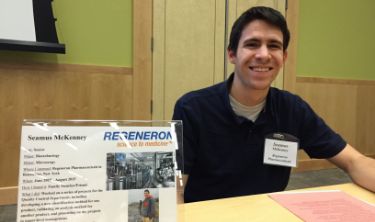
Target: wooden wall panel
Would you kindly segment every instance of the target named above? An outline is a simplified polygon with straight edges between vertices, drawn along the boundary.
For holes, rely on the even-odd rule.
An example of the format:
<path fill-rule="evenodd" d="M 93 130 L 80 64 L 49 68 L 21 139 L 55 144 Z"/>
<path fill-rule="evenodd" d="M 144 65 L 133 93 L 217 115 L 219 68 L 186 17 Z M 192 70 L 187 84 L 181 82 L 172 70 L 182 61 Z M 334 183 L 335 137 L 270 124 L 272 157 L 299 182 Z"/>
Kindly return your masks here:
<path fill-rule="evenodd" d="M 164 80 L 164 106 L 163 119 L 167 120 L 172 118 L 174 106 L 179 97 L 190 91 L 213 85 L 215 78 L 215 64 L 216 54 L 215 49 L 216 27 L 216 0 L 191 0 L 189 1 L 166 1 L 165 22 L 165 54 L 164 61 L 165 67 Z M 220 50 L 217 54 L 224 53 L 224 50 Z M 225 79 L 224 78 L 223 72 L 221 80 Z"/>
<path fill-rule="evenodd" d="M 375 155 L 375 117 L 374 113 L 375 109 L 375 100 L 372 98 L 375 94 L 375 80 L 374 84 L 368 85 L 362 85 L 358 87 L 357 96 L 358 99 L 357 106 L 356 138 L 356 142 L 355 146 L 359 148 L 364 153 L 370 155 Z"/>
<path fill-rule="evenodd" d="M 297 81 L 297 94 L 304 98 L 323 119 L 336 131 L 343 135 L 349 143 L 354 144 L 355 140 L 355 132 L 354 130 L 356 125 L 357 99 L 357 87 L 359 86 L 353 85 L 341 84 L 318 82 L 303 82 Z"/>
<path fill-rule="evenodd" d="M 375 140 L 373 134 L 375 131 L 375 116 L 372 114 L 375 109 L 375 101 L 368 95 L 375 95 L 375 81 L 355 80 L 345 80 L 318 78 L 298 77 L 296 85 L 296 93 L 306 100 L 321 117 L 325 120 L 327 124 L 337 132 L 350 144 L 364 154 L 370 156 L 375 156 Z M 322 160 L 312 160 L 305 154 L 303 153 L 299 156 L 300 168 L 296 171 L 327 168 L 333 166 Z"/>
<path fill-rule="evenodd" d="M 286 18 L 288 26 L 290 30 L 291 39 L 287 50 L 288 54 L 287 59 L 284 66 L 284 89 L 291 92 L 295 92 L 296 79 L 297 73 L 297 55 L 298 37 L 299 15 L 299 0 L 288 0 L 287 5 L 288 3 L 288 8 L 286 12 Z"/>
<path fill-rule="evenodd" d="M 15 204 L 17 203 L 18 189 L 17 185 L 12 187 L 3 187 L 5 188 L 0 187 L 0 206 L 4 205 Z"/>
<path fill-rule="evenodd" d="M 153 0 L 133 0 L 133 69 L 134 73 L 133 82 L 133 101 L 135 102 L 133 108 L 132 106 L 134 119 L 147 120 L 151 120 L 152 83 L 152 33 L 152 26 L 153 4 Z"/>
<path fill-rule="evenodd" d="M 19 153 L 21 125 L 23 119 L 132 119 L 133 100 L 132 97 L 133 87 L 132 70 L 128 68 L 104 67 L 73 65 L 59 65 L 37 64 L 21 65 L 0 64 L 0 71 L 0 187 L 4 187 L 17 186 L 18 180 Z"/>

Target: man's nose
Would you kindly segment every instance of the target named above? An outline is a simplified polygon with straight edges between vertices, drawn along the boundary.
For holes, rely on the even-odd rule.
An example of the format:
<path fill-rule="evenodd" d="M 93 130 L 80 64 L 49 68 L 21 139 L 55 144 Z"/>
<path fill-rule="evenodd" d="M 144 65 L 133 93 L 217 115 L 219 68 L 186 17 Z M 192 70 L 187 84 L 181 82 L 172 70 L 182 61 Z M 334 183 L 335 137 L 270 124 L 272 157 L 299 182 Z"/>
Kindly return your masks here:
<path fill-rule="evenodd" d="M 256 58 L 263 61 L 268 61 L 270 58 L 270 54 L 269 50 L 266 45 L 261 45 L 263 46 L 259 47 L 256 53 Z"/>

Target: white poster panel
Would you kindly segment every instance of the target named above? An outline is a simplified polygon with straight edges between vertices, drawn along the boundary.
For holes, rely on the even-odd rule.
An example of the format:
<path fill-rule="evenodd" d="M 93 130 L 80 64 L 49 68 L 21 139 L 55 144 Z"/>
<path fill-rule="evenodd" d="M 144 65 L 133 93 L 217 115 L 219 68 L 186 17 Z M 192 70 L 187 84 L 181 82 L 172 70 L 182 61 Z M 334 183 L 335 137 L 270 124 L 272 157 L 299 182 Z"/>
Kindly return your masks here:
<path fill-rule="evenodd" d="M 22 130 L 21 147 L 17 222 L 34 221 L 79 221 L 112 222 L 143 221 L 144 217 L 152 218 L 154 222 L 161 221 L 165 222 L 176 221 L 177 215 L 176 209 L 175 154 L 177 145 L 175 140 L 175 136 L 170 127 L 135 127 L 77 126 L 46 126 L 35 124 L 35 126 L 23 126 Z"/>
<path fill-rule="evenodd" d="M 33 0 L 0 0 L 0 39 L 18 40 L 29 41 L 36 41 L 36 37 L 34 19 L 33 4 Z"/>

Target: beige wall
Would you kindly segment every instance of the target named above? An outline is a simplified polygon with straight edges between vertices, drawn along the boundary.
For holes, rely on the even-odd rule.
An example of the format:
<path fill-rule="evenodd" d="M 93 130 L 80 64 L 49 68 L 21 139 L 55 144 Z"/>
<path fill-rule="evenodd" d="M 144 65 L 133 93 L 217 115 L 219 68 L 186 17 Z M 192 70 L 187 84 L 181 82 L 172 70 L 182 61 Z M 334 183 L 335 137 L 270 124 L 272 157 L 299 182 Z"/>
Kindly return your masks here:
<path fill-rule="evenodd" d="M 374 15 L 372 11 L 375 2 L 368 0 L 359 2 L 354 0 L 342 1 L 337 0 L 327 1 L 319 0 L 315 1 L 301 0 L 289 0 L 299 2 L 297 15 L 298 29 L 292 31 L 292 42 L 297 40 L 297 56 L 292 60 L 294 70 L 297 76 L 296 81 L 288 81 L 294 84 L 292 91 L 302 96 L 314 109 L 333 129 L 339 133 L 352 145 L 364 154 L 375 157 L 375 141 L 373 134 L 375 127 L 375 117 L 372 113 L 375 107 L 375 102 L 370 95 L 375 95 L 375 84 L 371 56 L 375 44 L 372 40 L 374 35 L 374 30 L 370 24 Z M 324 161 L 311 160 L 303 153 L 300 158 L 300 170 L 307 169 L 317 169 L 331 166 Z M 357 57 L 358 53 L 362 55 Z"/>
<path fill-rule="evenodd" d="M 367 156 L 375 157 L 375 141 L 374 137 L 375 127 L 375 119 L 373 112 L 375 109 L 375 102 L 370 95 L 375 95 L 375 81 L 367 80 L 346 80 L 323 78 L 297 77 L 296 88 L 296 93 L 306 100 L 312 107 L 326 122 L 331 127 L 345 139 L 350 144 Z M 322 160 L 312 160 L 302 152 L 300 158 L 300 166 L 298 170 L 327 168 L 333 166 Z"/>
<path fill-rule="evenodd" d="M 89 66 L 67 65 L 33 64 L 24 65 L 19 63 L 15 64 L 1 64 L 0 69 L 0 94 L 1 98 L 0 105 L 0 145 L 1 149 L 0 162 L 0 187 L 11 186 L 16 186 L 18 182 L 18 173 L 21 124 L 23 119 L 131 119 L 133 102 L 132 99 L 133 88 L 132 83 L 132 70 L 128 68 L 108 68 Z"/>

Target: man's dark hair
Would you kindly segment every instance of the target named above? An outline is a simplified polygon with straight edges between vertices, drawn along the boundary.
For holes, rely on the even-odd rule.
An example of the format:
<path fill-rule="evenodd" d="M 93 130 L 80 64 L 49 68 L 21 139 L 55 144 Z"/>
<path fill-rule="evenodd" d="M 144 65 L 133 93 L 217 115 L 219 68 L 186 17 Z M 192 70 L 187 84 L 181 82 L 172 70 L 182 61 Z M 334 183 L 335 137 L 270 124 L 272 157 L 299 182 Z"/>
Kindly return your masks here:
<path fill-rule="evenodd" d="M 253 7 L 244 12 L 235 22 L 232 27 L 228 49 L 236 53 L 238 48 L 239 41 L 243 30 L 249 23 L 255 20 L 262 20 L 280 29 L 283 35 L 283 50 L 285 51 L 288 46 L 290 38 L 290 33 L 288 29 L 286 21 L 283 15 L 278 11 L 274 9 L 267 7 L 261 6 Z"/>
<path fill-rule="evenodd" d="M 149 194 L 151 192 L 147 189 L 143 191 L 146 192 Z"/>

